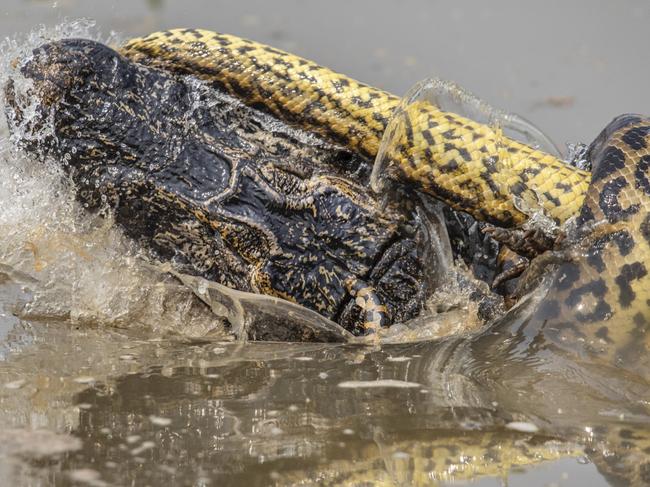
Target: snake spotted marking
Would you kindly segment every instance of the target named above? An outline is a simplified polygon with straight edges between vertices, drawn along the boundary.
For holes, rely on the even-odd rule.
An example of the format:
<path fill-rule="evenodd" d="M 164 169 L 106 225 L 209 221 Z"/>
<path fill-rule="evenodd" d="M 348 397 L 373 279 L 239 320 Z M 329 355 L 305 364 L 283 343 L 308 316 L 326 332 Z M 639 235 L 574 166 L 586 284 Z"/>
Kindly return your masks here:
<path fill-rule="evenodd" d="M 128 41 L 121 51 L 125 56 L 144 64 L 193 74 L 212 81 L 249 104 L 261 104 L 277 116 L 311 130 L 316 130 L 353 149 L 373 158 L 376 154 L 392 113 L 400 105 L 400 98 L 336 73 L 313 62 L 268 46 L 234 36 L 196 29 L 180 29 L 152 34 L 146 37 Z M 407 106 L 407 128 L 402 139 L 393 144 L 391 155 L 395 162 L 398 178 L 419 185 L 421 189 L 457 209 L 467 211 L 478 219 L 507 226 L 525 221 L 526 216 L 514 206 L 512 195 L 520 195 L 526 188 L 534 188 L 544 209 L 560 223 L 578 212 L 589 183 L 589 174 L 571 167 L 554 157 L 502 136 L 492 128 L 457 115 L 443 112 L 425 101 Z M 499 154 L 506 155 L 507 162 L 499 161 Z"/>

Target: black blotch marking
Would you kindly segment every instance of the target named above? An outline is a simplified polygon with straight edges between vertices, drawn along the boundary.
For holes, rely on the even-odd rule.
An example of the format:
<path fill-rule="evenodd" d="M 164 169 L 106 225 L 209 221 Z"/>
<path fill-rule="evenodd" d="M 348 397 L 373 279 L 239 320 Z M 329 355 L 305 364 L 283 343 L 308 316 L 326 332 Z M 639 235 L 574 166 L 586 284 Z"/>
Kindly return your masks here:
<path fill-rule="evenodd" d="M 643 190 L 646 195 L 650 195 L 650 181 L 648 177 L 648 173 L 650 168 L 650 155 L 645 155 L 639 159 L 639 161 L 635 168 L 634 175 L 635 173 L 635 179 L 636 187 Z"/>
<path fill-rule="evenodd" d="M 459 135 L 455 135 L 455 133 L 454 129 L 450 129 L 446 131 L 441 133 L 441 135 L 445 138 L 449 140 L 453 140 L 461 138 L 461 136 Z"/>
<path fill-rule="evenodd" d="M 639 150 L 647 148 L 647 144 L 645 138 L 650 132 L 650 126 L 642 126 L 638 127 L 635 127 L 627 131 L 621 138 L 628 146 L 634 150 Z"/>
<path fill-rule="evenodd" d="M 602 326 L 596 331 L 595 336 L 605 341 L 606 342 L 611 343 L 611 340 L 608 335 L 609 330 L 606 326 Z"/>
<path fill-rule="evenodd" d="M 439 166 L 440 172 L 445 173 L 452 173 L 456 171 L 458 171 L 457 170 L 459 166 L 458 162 L 456 160 L 452 160 L 446 164 L 442 165 Z"/>
<path fill-rule="evenodd" d="M 522 172 L 522 174 L 533 177 L 539 175 L 542 169 L 541 167 L 537 166 L 526 167 Z"/>
<path fill-rule="evenodd" d="M 598 160 L 593 161 L 594 166 L 592 178 L 592 183 L 600 180 L 608 176 L 613 172 L 625 168 L 625 155 L 621 149 L 613 146 L 607 146 Z"/>
<path fill-rule="evenodd" d="M 231 44 L 231 42 L 229 39 L 222 37 L 218 35 L 214 35 L 216 36 L 213 36 L 213 40 L 214 40 L 220 45 L 225 47 Z"/>
<path fill-rule="evenodd" d="M 517 182 L 510 187 L 510 190 L 514 195 L 519 196 L 526 190 L 526 185 L 521 182 Z"/>
<path fill-rule="evenodd" d="M 360 96 L 354 96 L 350 98 L 351 102 L 358 106 L 362 108 L 372 108 L 373 104 L 371 99 L 366 101 L 367 100 L 363 100 Z"/>
<path fill-rule="evenodd" d="M 639 328 L 646 330 L 645 329 L 648 323 L 648 322 L 645 316 L 640 312 L 633 317 L 633 321 L 636 327 Z"/>
<path fill-rule="evenodd" d="M 422 134 L 423 137 L 431 147 L 435 145 L 435 141 L 433 137 L 430 132 L 426 131 L 422 132 Z M 448 144 L 445 144 L 445 151 L 450 150 L 447 147 Z"/>
<path fill-rule="evenodd" d="M 467 149 L 461 147 L 457 149 L 462 158 L 467 162 L 471 161 L 471 157 Z"/>
<path fill-rule="evenodd" d="M 599 273 L 605 272 L 606 267 L 599 248 L 598 249 L 597 244 L 594 244 L 590 250 L 586 258 L 586 262 Z"/>
<path fill-rule="evenodd" d="M 387 126 L 388 124 L 388 119 L 380 113 L 378 112 L 373 112 L 373 119 L 378 122 L 384 126 Z"/>
<path fill-rule="evenodd" d="M 622 256 L 628 255 L 634 247 L 635 243 L 633 238 L 628 231 L 621 231 L 613 234 L 611 239 L 618 247 L 619 251 Z"/>
<path fill-rule="evenodd" d="M 578 220 L 578 225 L 581 225 L 589 221 L 594 221 L 595 217 L 592 210 L 589 205 L 585 202 L 582 206 L 580 212 L 580 214 Z"/>
<path fill-rule="evenodd" d="M 634 204 L 625 209 L 621 205 L 619 198 L 621 191 L 629 185 L 623 176 L 621 176 L 605 183 L 599 196 L 599 206 L 610 223 L 614 223 L 622 219 L 625 219 L 639 211 L 639 204 Z"/>
<path fill-rule="evenodd" d="M 551 202 L 556 206 L 558 207 L 561 206 L 561 202 L 558 198 L 553 196 L 550 192 L 547 191 L 543 193 L 543 194 L 546 199 Z"/>
<path fill-rule="evenodd" d="M 640 226 L 640 232 L 648 244 L 650 244 L 650 213 L 647 213 L 643 221 Z"/>
<path fill-rule="evenodd" d="M 573 289 L 566 298 L 565 303 L 568 307 L 573 308 L 579 305 L 583 298 L 589 295 L 593 296 L 597 302 L 595 309 L 590 313 L 584 313 L 577 311 L 575 314 L 578 321 L 583 322 L 592 322 L 601 321 L 607 318 L 611 313 L 611 308 L 604 300 L 608 289 L 606 284 L 603 279 L 599 279 L 590 282 L 580 287 Z"/>
<path fill-rule="evenodd" d="M 262 49 L 269 53 L 278 55 L 283 56 L 284 56 L 287 54 L 277 49 L 273 48 L 269 46 L 263 45 L 265 46 L 261 46 Z"/>
<path fill-rule="evenodd" d="M 620 273 L 615 279 L 616 284 L 619 286 L 619 301 L 623 307 L 627 308 L 634 300 L 636 296 L 631 286 L 631 282 L 634 280 L 638 280 L 647 275 L 647 270 L 644 264 L 640 262 L 635 262 L 635 263 L 623 265 Z"/>

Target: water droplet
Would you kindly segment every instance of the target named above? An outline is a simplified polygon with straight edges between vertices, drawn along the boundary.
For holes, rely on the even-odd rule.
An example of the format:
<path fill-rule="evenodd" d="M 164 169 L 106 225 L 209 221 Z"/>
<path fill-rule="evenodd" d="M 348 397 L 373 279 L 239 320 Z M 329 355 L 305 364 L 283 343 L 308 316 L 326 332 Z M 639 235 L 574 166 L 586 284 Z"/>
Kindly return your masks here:
<path fill-rule="evenodd" d="M 160 417 L 154 415 L 150 415 L 152 416 L 149 416 L 149 420 L 155 425 L 160 426 L 167 426 L 171 425 L 172 421 L 170 418 Z"/>

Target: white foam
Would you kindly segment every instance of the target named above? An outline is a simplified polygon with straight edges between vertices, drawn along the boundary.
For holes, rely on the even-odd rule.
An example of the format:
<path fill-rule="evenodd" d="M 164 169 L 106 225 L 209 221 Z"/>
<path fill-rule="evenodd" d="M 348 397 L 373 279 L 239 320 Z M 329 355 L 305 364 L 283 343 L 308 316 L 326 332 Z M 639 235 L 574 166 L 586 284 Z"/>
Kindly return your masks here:
<path fill-rule="evenodd" d="M 422 385 L 418 383 L 398 380 L 390 379 L 382 379 L 384 380 L 366 381 L 344 381 L 339 383 L 337 387 L 346 388 L 417 388 L 421 388 Z"/>

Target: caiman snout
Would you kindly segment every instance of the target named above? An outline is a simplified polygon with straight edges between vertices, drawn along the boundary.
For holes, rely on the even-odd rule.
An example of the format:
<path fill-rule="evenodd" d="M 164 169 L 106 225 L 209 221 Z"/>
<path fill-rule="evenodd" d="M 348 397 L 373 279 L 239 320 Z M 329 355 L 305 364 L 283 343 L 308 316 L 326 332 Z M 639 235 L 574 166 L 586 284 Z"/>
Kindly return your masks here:
<path fill-rule="evenodd" d="M 311 137 L 303 137 L 273 117 L 243 105 L 197 79 L 143 66 L 96 42 L 72 38 L 42 45 L 17 66 L 18 73 L 5 89 L 9 127 L 28 150 L 61 162 L 75 184 L 77 196 L 89 210 L 107 204 L 125 233 L 153 251 L 158 258 L 174 261 L 181 269 L 239 290 L 281 297 L 316 311 L 357 334 L 379 327 L 406 320 L 418 314 L 429 291 L 427 275 L 434 275 L 423 232 L 404 230 L 412 217 L 411 210 L 394 203 L 384 210 L 358 175 L 369 173 L 369 163 L 359 155 L 346 153 Z"/>
<path fill-rule="evenodd" d="M 115 71 L 107 68 L 111 66 L 115 67 L 115 53 L 109 48 L 93 41 L 82 39 L 66 39 L 42 45 L 34 50 L 32 56 L 22 60 L 15 61 L 21 75 L 31 81 L 25 88 L 33 90 L 32 94 L 37 96 L 40 103 L 50 106 L 59 101 L 68 94 L 75 85 L 83 85 L 86 77 L 94 72 L 104 72 Z M 13 100 L 9 98 L 10 105 Z"/>

